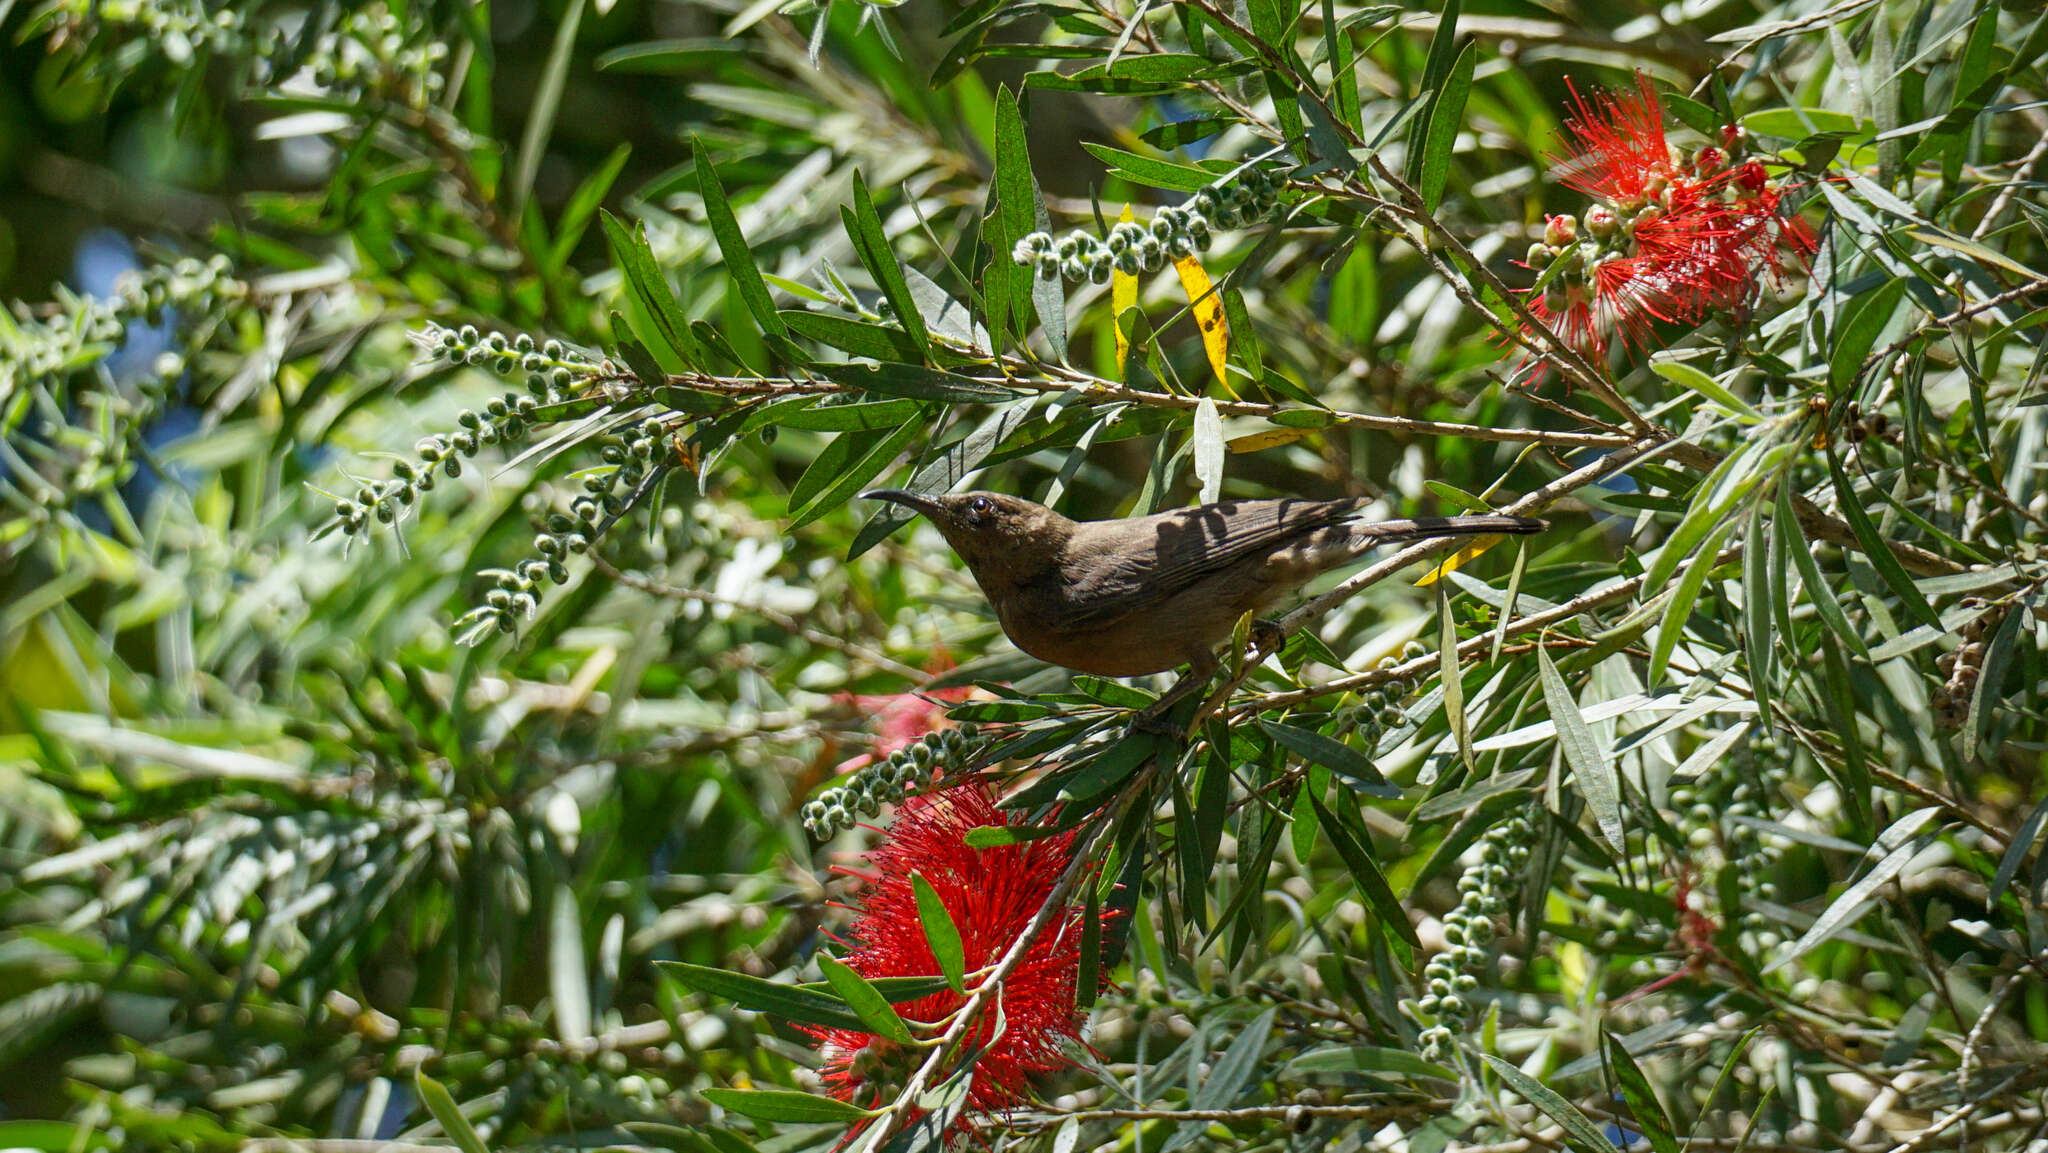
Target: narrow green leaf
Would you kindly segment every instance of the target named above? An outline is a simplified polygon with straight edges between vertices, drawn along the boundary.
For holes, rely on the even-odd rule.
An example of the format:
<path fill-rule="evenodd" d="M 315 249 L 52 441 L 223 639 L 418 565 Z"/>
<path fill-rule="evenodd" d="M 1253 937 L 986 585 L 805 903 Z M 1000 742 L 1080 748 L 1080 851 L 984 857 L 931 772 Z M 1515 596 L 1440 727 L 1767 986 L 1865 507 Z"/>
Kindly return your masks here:
<path fill-rule="evenodd" d="M 954 403 L 997 403 L 1017 399 L 1017 393 L 1002 386 L 969 377 L 911 364 L 884 363 L 875 366 L 853 365 L 819 365 L 816 371 L 842 384 L 885 395 Z"/>
<path fill-rule="evenodd" d="M 929 355 L 931 341 L 901 268 L 888 241 L 864 180 L 856 173 L 854 179 L 854 204 L 841 207 L 842 220 L 857 253 L 894 311 L 896 319 L 923 355 Z"/>
<path fill-rule="evenodd" d="M 1853 383 L 1861 370 L 1863 362 L 1883 330 L 1892 318 L 1905 294 L 1906 282 L 1902 277 L 1885 281 L 1837 324 L 1835 347 L 1829 359 L 1830 381 L 1833 393 L 1840 394 Z"/>
<path fill-rule="evenodd" d="M 449 1091 L 438 1081 L 426 1074 L 423 1067 L 416 1067 L 415 1082 L 420 1098 L 444 1133 L 462 1153 L 489 1153 L 488 1147 L 480 1135 L 463 1114 Z"/>
<path fill-rule="evenodd" d="M 1439 621 L 1439 676 L 1446 721 L 1455 742 L 1461 761 L 1469 770 L 1473 768 L 1474 758 L 1469 723 L 1464 708 L 1464 697 L 1455 621 L 1450 610 L 1446 581 L 1438 580 L 1435 584 Z"/>
<path fill-rule="evenodd" d="M 1773 528 L 1798 570 L 1808 599 L 1823 622 L 1859 656 L 1867 660 L 1869 653 L 1862 638 L 1853 629 L 1831 587 L 1824 579 L 1800 528 L 1791 503 L 1791 485 L 1780 483 L 1777 497 L 1777 506 L 1773 520 Z"/>
<path fill-rule="evenodd" d="M 1564 1129 L 1563 1144 L 1577 1153 L 1614 1153 L 1614 1146 L 1586 1115 L 1568 1101 L 1511 1063 L 1491 1054 L 1479 1054 L 1510 1089 L 1524 1098 Z"/>
<path fill-rule="evenodd" d="M 1331 813 L 1311 790 L 1306 792 L 1322 827 L 1343 860 L 1359 891 L 1384 928 L 1392 931 L 1412 948 L 1420 948 L 1420 941 L 1404 910 L 1361 836 L 1363 831 L 1354 829 Z"/>
<path fill-rule="evenodd" d="M 748 975 L 679 961 L 656 961 L 663 973 L 694 991 L 732 1001 L 743 1008 L 773 1014 L 797 1023 L 867 1032 L 867 1024 L 836 994 L 813 987 L 787 985 Z"/>
<path fill-rule="evenodd" d="M 615 147 L 604 163 L 590 173 L 577 187 L 557 218 L 555 235 L 546 258 L 547 269 L 558 274 L 567 264 L 586 231 L 589 221 L 608 193 L 631 153 L 630 144 L 622 143 Z"/>
<path fill-rule="evenodd" d="M 1426 152 L 1424 141 L 1440 86 L 1450 74 L 1457 50 L 1457 27 L 1461 12 L 1461 0 L 1447 0 L 1438 17 L 1437 27 L 1432 37 L 1416 97 L 1420 104 L 1420 118 L 1409 126 L 1410 146 L 1404 178 L 1411 186 L 1419 186 Z M 1413 110 L 1417 105 L 1412 101 L 1408 107 Z"/>
<path fill-rule="evenodd" d="M 550 907 L 549 928 L 549 979 L 551 996 L 555 1009 L 557 1039 L 565 1043 L 585 1041 L 591 1034 L 590 990 L 578 904 L 572 888 L 564 881 L 555 885 Z"/>
<path fill-rule="evenodd" d="M 1601 750 L 1572 693 L 1549 656 L 1547 648 L 1540 645 L 1536 648 L 1541 683 L 1563 756 L 1575 776 L 1605 840 L 1619 853 L 1626 853 L 1626 836 L 1621 817 L 1622 811 L 1619 781 L 1612 760 Z"/>
<path fill-rule="evenodd" d="M 929 881 L 921 875 L 913 874 L 912 881 L 919 914 L 925 935 L 943 975 L 954 992 L 965 994 L 965 963 L 962 939 L 952 916 Z"/>
<path fill-rule="evenodd" d="M 577 36 L 586 5 L 584 0 L 569 0 L 558 25 L 538 83 L 528 106 L 525 126 L 510 183 L 504 192 L 510 218 L 516 222 L 523 217 L 547 143 L 557 119 Z"/>
<path fill-rule="evenodd" d="M 1477 49 L 1476 42 L 1468 42 L 1460 53 L 1433 102 L 1429 115 L 1422 162 L 1417 189 L 1428 211 L 1434 212 L 1441 200 L 1457 135 L 1463 125 L 1466 102 L 1473 83 Z"/>
<path fill-rule="evenodd" d="M 1999 699 L 1999 695 L 2014 648 L 2023 616 L 2028 615 L 2025 607 L 2016 605 L 2006 612 L 2004 619 L 1987 648 L 1971 698 L 1962 733 L 1963 741 L 1962 755 L 1967 760 L 1976 760 L 1990 725 L 1991 714 Z"/>
<path fill-rule="evenodd" d="M 735 291 L 766 335 L 778 337 L 786 335 L 786 330 L 728 200 L 709 153 L 698 139 L 692 138 L 697 181 L 710 227 Z"/>
<path fill-rule="evenodd" d="M 1837 505 L 1844 519 L 1848 521 L 1871 564 L 1909 613 L 1923 624 L 1940 627 L 1940 619 L 1920 591 L 1870 517 L 1863 498 L 1858 495 L 1839 456 L 1830 450 L 1826 455 L 1838 499 Z"/>
<path fill-rule="evenodd" d="M 1181 163 L 1142 156 L 1109 146 L 1091 142 L 1083 142 L 1082 147 L 1110 167 L 1140 184 L 1177 191 L 1196 191 L 1214 183 L 1220 174 Z"/>
<path fill-rule="evenodd" d="M 907 1026 L 884 995 L 866 979 L 839 960 L 827 954 L 819 953 L 819 965 L 833 989 L 866 1024 L 869 1031 L 887 1040 L 901 1044 L 910 1044 L 914 1039 Z"/>
<path fill-rule="evenodd" d="M 1771 627 L 1776 614 L 1771 602 L 1772 586 L 1767 566 L 1770 548 L 1766 536 L 1768 521 L 1761 507 L 1752 507 L 1745 531 L 1742 586 L 1742 620 L 1745 642 L 1745 657 L 1748 679 L 1760 710 L 1767 716 L 1775 690 L 1776 635 Z"/>
<path fill-rule="evenodd" d="M 1679 1153 L 1680 1146 L 1673 1135 L 1671 1125 L 1649 1081 L 1619 1038 L 1603 1031 L 1602 1036 L 1605 1055 L 1639 1128 L 1652 1146 L 1654 1153 Z"/>
<path fill-rule="evenodd" d="M 816 498 L 795 515 L 787 527 L 794 530 L 815 520 L 843 504 L 891 466 L 909 443 L 926 429 L 920 422 L 914 421 L 884 435 L 819 493 Z M 863 436 L 867 434 L 848 433 L 841 436 Z"/>
<path fill-rule="evenodd" d="M 1098 796 L 1121 784 L 1158 752 L 1158 741 L 1151 734 L 1134 732 L 1091 758 L 1072 774 L 1059 778 L 1058 799 L 1065 801 L 1084 801 Z"/>
<path fill-rule="evenodd" d="M 1398 797 L 1401 791 L 1381 774 L 1366 755 L 1341 742 L 1311 730 L 1260 718 L 1259 725 L 1279 743 L 1305 760 L 1329 768 L 1353 782 L 1353 787 L 1375 796 Z"/>
<path fill-rule="evenodd" d="M 1042 200 L 1030 160 L 1024 123 L 1016 94 L 1005 86 L 997 93 L 995 125 L 996 148 L 995 183 L 1004 235 L 1012 242 L 1034 231 L 1050 231 L 1050 216 Z M 1056 359 L 1066 360 L 1068 344 L 1068 327 L 1062 283 L 1059 277 L 1044 277 L 1033 274 L 1021 281 L 1028 285 L 1029 298 Z M 1030 327 L 1022 298 L 1012 302 L 1020 334 Z M 992 252 L 991 260 L 1008 260 L 1009 252 Z"/>
<path fill-rule="evenodd" d="M 2000 897 L 2013 880 L 2040 837 L 2044 824 L 2048 824 L 2048 798 L 2044 798 L 2030 813 L 2014 833 L 2005 851 L 1987 892 L 1986 910 L 1996 907 Z"/>
<path fill-rule="evenodd" d="M 1726 519 L 1712 531 L 1675 586 L 1661 619 L 1647 674 L 1648 681 L 1652 686 L 1661 682 L 1670 658 L 1690 619 L 1693 606 L 1704 584 L 1715 567 L 1722 547 L 1738 522 Z"/>
<path fill-rule="evenodd" d="M 1076 980 L 1076 1008 L 1084 1012 L 1093 1007 L 1099 993 L 1102 982 L 1101 973 L 1101 902 L 1099 886 L 1088 883 L 1085 887 L 1085 903 L 1079 963 Z"/>
<path fill-rule="evenodd" d="M 799 310 L 781 310 L 778 316 L 787 329 L 798 335 L 853 355 L 883 362 L 917 363 L 922 359 L 919 350 L 906 333 L 898 329 L 844 316 Z"/>
<path fill-rule="evenodd" d="M 1668 380 L 1701 394 L 1731 412 L 1757 420 L 1765 419 L 1763 414 L 1712 377 L 1687 362 L 1669 359 L 1653 359 L 1650 364 L 1652 371 Z"/>
<path fill-rule="evenodd" d="M 1445 1080 L 1457 1080 L 1460 1074 L 1449 1068 L 1426 1060 L 1408 1050 L 1360 1045 L 1324 1047 L 1310 1050 L 1290 1060 L 1282 1069 L 1286 1075 L 1321 1073 L 1389 1073 Z"/>
<path fill-rule="evenodd" d="M 873 1112 L 829 1096 L 786 1090 L 745 1090 L 726 1088 L 706 1088 L 701 1093 L 705 1099 L 735 1113 L 765 1121 L 787 1123 L 848 1123 L 874 1116 Z"/>
<path fill-rule="evenodd" d="M 1270 1036 L 1277 1009 L 1268 1008 L 1242 1030 L 1211 1068 L 1189 1100 L 1192 1109 L 1222 1109 L 1234 1104 L 1256 1073 L 1262 1068 L 1264 1051 Z"/>
<path fill-rule="evenodd" d="M 1214 400 L 1204 396 L 1197 405 L 1192 428 L 1194 470 L 1200 490 L 1199 501 L 1205 504 L 1220 501 L 1226 452 L 1223 441 L 1221 420 Z"/>
<path fill-rule="evenodd" d="M 1914 834 L 1940 814 L 1938 808 L 1928 807 L 1910 812 L 1893 823 L 1879 838 L 1876 847 L 1889 847 L 1887 854 L 1866 874 L 1836 897 L 1790 949 L 1773 960 L 1763 971 L 1768 973 L 1786 965 L 1852 925 L 1862 915 L 1864 903 L 1881 887 L 1896 877 L 1927 844 L 1927 839 Z"/>
<path fill-rule="evenodd" d="M 689 331 L 687 319 L 655 260 L 639 222 L 629 229 L 608 211 L 600 210 L 600 219 L 614 258 L 631 296 L 640 307 L 671 354 L 686 366 L 701 362 L 702 351 Z"/>

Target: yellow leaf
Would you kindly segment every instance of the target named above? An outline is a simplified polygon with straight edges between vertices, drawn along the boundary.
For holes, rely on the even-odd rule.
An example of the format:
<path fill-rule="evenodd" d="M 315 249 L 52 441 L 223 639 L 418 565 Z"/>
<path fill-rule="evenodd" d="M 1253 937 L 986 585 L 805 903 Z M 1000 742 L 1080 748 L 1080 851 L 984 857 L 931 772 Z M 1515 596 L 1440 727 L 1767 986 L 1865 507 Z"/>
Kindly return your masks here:
<path fill-rule="evenodd" d="M 1193 308 L 1193 313 L 1200 327 L 1206 354 L 1215 377 L 1228 396 L 1235 397 L 1226 375 L 1228 344 L 1228 331 L 1221 294 L 1214 291 L 1212 283 L 1198 257 L 1191 255 L 1176 261 L 1176 268 Z"/>
<path fill-rule="evenodd" d="M 1136 308 L 1138 299 L 1137 276 L 1116 269 L 1112 277 L 1112 322 L 1115 333 L 1116 353 L 1116 362 L 1120 374 L 1126 364 L 1130 341 L 1124 330 L 1121 319 L 1126 310 Z M 1135 218 L 1131 207 L 1127 204 L 1119 217 L 1119 222 L 1134 222 Z"/>
<path fill-rule="evenodd" d="M 1282 427 L 1248 434 L 1234 438 L 1226 442 L 1226 447 L 1234 454 L 1256 452 L 1296 441 L 1318 430 Z"/>
<path fill-rule="evenodd" d="M 1471 542 L 1435 564 L 1414 584 L 1418 587 L 1428 587 L 1433 585 L 1446 573 L 1457 570 L 1474 558 L 1482 554 L 1505 539 L 1504 534 L 1486 534 L 1472 538 Z"/>

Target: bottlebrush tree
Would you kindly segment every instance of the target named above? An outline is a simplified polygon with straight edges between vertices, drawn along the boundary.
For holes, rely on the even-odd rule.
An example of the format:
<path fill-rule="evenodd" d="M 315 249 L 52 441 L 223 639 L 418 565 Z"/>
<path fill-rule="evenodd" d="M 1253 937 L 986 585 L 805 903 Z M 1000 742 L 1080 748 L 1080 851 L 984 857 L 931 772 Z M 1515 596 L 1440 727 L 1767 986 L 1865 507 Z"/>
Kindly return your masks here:
<path fill-rule="evenodd" d="M 0 4 L 0 272 L 12 305 L 0 327 L 0 831 L 0 1148 L 255 1150 L 666 1148 L 686 1150 L 1846 1150 L 2029 1149 L 2043 1128 L 2044 663 L 2045 18 L 2023 4 L 1413 7 L 1335 3 L 270 4 L 252 0 Z M 931 526 L 853 498 L 876 486 L 1010 491 L 1087 518 L 1235 497 L 1364 497 L 1388 517 L 1495 510 L 1547 519 L 1538 536 L 1404 548 L 1323 580 L 1264 628 L 1249 620 L 1202 684 L 1080 677 L 1019 655 Z"/>

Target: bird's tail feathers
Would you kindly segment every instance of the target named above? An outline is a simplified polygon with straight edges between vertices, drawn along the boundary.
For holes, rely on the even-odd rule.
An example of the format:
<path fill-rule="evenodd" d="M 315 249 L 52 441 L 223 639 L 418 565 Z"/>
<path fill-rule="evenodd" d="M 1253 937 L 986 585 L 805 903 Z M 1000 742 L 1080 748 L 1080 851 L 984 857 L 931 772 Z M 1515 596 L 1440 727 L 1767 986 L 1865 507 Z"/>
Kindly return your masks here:
<path fill-rule="evenodd" d="M 1430 517 L 1393 520 L 1357 526 L 1358 530 L 1380 544 L 1444 537 L 1491 534 L 1523 535 L 1536 533 L 1547 527 L 1547 522 L 1538 519 L 1500 514 L 1479 514 L 1447 517 Z"/>

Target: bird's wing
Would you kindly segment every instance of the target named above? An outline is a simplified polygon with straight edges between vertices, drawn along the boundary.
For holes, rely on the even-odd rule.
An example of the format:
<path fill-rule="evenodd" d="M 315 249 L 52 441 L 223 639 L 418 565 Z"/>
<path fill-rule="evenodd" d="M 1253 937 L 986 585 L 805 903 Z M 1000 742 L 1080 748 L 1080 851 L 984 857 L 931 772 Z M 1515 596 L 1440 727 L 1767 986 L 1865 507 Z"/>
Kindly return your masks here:
<path fill-rule="evenodd" d="M 1367 502 L 1358 500 L 1318 501 L 1282 499 L 1227 502 L 1174 510 L 1149 517 L 1081 523 L 1069 547 L 1064 576 L 1068 602 L 1062 622 L 1077 628 L 1097 626 L 1168 600 L 1201 581 L 1253 556 L 1271 551 L 1317 529 L 1337 524 L 1354 517 Z"/>

